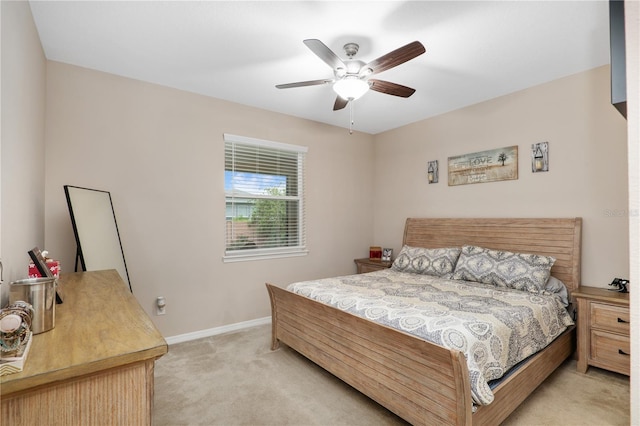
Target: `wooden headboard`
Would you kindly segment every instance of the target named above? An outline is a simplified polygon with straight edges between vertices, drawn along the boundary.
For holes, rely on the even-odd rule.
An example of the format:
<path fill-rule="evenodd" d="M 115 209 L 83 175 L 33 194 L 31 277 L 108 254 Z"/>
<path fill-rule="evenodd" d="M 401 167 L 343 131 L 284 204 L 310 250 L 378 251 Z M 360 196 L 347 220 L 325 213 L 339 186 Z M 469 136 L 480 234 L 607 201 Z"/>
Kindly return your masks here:
<path fill-rule="evenodd" d="M 447 247 L 460 247 L 464 245 L 474 245 L 499 250 L 546 255 L 556 258 L 551 274 L 565 283 L 570 291 L 576 290 L 580 284 L 581 274 L 581 218 L 433 218 L 407 218 L 405 226 L 403 244 L 416 247 L 434 248 Z"/>

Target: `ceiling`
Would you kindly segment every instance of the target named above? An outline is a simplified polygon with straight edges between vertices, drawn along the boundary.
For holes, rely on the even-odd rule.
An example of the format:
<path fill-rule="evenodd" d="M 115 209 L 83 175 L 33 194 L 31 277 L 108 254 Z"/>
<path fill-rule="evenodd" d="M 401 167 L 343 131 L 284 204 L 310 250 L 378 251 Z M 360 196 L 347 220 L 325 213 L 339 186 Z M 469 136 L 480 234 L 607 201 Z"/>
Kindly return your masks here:
<path fill-rule="evenodd" d="M 276 90 L 275 84 L 333 78 L 332 69 L 303 44 L 303 39 L 314 38 L 321 40 L 339 56 L 346 60 L 342 46 L 349 42 L 359 43 L 360 49 L 355 58 L 367 62 L 415 40 L 421 41 L 427 52 L 395 68 L 380 73 L 375 77 L 417 89 L 411 98 L 402 98 L 371 91 L 353 103 L 354 130 L 374 134 L 549 81 L 609 63 L 608 4 L 606 0 L 592 1 L 396 1 L 315 2 L 293 1 L 171 1 L 30 1 L 31 8 L 47 59 L 76 65 L 347 128 L 349 124 L 349 107 L 339 111 L 331 110 L 336 96 L 329 85 Z"/>

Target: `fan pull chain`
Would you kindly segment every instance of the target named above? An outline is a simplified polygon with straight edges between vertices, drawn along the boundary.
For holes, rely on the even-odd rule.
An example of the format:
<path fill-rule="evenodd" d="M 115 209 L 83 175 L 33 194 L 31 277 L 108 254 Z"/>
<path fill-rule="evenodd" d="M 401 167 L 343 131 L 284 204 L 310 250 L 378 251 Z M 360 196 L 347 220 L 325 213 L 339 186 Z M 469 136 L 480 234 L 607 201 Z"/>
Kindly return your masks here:
<path fill-rule="evenodd" d="M 352 134 L 353 134 L 353 130 L 354 118 L 353 108 L 354 100 L 352 100 L 349 102 L 350 110 L 350 120 L 349 133 Z"/>

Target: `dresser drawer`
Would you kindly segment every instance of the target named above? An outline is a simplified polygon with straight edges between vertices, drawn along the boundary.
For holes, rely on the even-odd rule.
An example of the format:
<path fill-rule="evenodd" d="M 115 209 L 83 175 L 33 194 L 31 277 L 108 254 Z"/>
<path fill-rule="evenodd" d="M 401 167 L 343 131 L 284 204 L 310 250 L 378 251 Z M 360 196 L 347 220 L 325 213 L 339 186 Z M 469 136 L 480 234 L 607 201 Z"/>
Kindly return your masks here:
<path fill-rule="evenodd" d="M 628 335 L 621 335 L 598 330 L 592 329 L 591 334 L 590 356 L 592 365 L 604 367 L 613 371 L 628 375 L 630 374 L 630 339 Z"/>
<path fill-rule="evenodd" d="M 616 306 L 602 303 L 592 302 L 590 305 L 591 327 L 623 334 L 629 335 L 630 329 L 629 321 L 630 319 L 629 311 L 628 307 Z"/>

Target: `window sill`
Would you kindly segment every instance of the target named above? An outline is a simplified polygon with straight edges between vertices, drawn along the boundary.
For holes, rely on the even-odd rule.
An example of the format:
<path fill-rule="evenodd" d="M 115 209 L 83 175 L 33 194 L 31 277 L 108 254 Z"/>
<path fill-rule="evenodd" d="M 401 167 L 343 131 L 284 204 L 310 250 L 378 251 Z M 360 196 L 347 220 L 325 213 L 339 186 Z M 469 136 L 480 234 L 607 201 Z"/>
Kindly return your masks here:
<path fill-rule="evenodd" d="M 226 252 L 222 259 L 223 263 L 227 263 L 262 260 L 307 256 L 308 252 L 305 248 L 298 248 L 294 250 L 263 251 L 257 250 L 253 250 L 238 252 Z"/>

